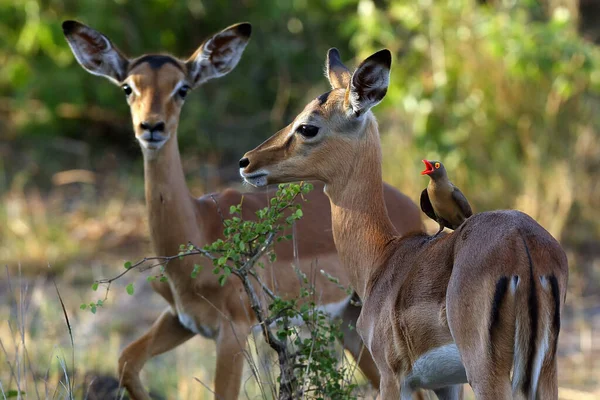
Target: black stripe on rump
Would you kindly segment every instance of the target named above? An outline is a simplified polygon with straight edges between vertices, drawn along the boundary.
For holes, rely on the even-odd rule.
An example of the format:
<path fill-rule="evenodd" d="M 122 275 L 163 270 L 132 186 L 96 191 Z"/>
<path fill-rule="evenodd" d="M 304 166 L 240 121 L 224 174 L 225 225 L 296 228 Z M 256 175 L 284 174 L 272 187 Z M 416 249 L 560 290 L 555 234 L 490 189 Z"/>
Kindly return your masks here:
<path fill-rule="evenodd" d="M 555 333 L 554 347 L 553 352 L 556 352 L 558 338 L 561 324 L 560 317 L 560 294 L 559 287 L 557 279 L 553 274 L 548 277 L 549 283 L 550 281 L 551 290 L 554 302 L 553 327 L 554 335 Z"/>
<path fill-rule="evenodd" d="M 492 355 L 494 354 L 493 343 L 495 343 L 495 340 L 500 320 L 500 309 L 508 287 L 509 277 L 503 276 L 497 281 L 492 304 L 490 319 L 489 330 L 491 351 Z"/>

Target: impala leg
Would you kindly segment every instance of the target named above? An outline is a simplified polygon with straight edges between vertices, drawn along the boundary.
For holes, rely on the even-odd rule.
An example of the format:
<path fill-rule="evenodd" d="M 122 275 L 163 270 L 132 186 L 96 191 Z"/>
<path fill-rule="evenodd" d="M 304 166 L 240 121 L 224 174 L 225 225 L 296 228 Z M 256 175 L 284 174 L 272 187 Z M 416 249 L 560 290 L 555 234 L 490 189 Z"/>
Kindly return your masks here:
<path fill-rule="evenodd" d="M 400 390 L 397 378 L 394 374 L 389 373 L 385 374 L 382 374 L 381 379 L 380 388 L 380 392 L 376 400 L 398 400 L 399 398 L 402 400 L 412 400 L 412 392 L 408 393 L 408 397 L 400 397 Z"/>
<path fill-rule="evenodd" d="M 477 312 L 475 305 L 490 304 L 494 301 L 494 294 L 489 295 L 486 291 L 469 291 L 461 290 L 461 285 L 456 283 L 469 279 L 459 274 L 457 277 L 453 276 L 448 287 L 446 304 L 448 323 L 465 368 L 467 379 L 473 390 L 477 400 L 504 400 L 513 399 L 510 375 L 513 363 L 515 326 L 514 321 L 514 307 L 502 307 L 497 324 L 499 328 L 490 333 L 489 325 L 491 310 L 485 313 Z M 485 284 L 481 282 L 472 282 L 473 287 Z M 455 266 L 455 271 L 462 270 Z"/>
<path fill-rule="evenodd" d="M 549 352 L 543 365 L 541 371 L 538 383 L 537 398 L 540 399 L 549 399 L 551 400 L 558 399 L 557 369 L 557 362 L 555 356 Z"/>
<path fill-rule="evenodd" d="M 249 329 L 241 326 L 231 326 L 226 322 L 221 328 L 217 342 L 217 358 L 215 378 L 215 399 L 224 400 L 234 400 L 238 398 L 241 384 L 245 357 L 244 353 L 246 345 L 246 341 L 249 334 Z"/>
<path fill-rule="evenodd" d="M 380 384 L 380 376 L 379 371 L 371 355 L 364 345 L 362 339 L 356 329 L 356 324 L 362 308 L 348 303 L 342 315 L 343 322 L 341 328 L 343 335 L 343 346 L 350 352 L 357 362 L 360 369 L 370 382 L 374 388 L 379 388 Z"/>
<path fill-rule="evenodd" d="M 131 398 L 137 400 L 150 398 L 145 390 L 139 377 L 139 373 L 147 361 L 151 358 L 174 348 L 191 338 L 195 335 L 181 325 L 176 315 L 175 316 L 169 307 L 159 317 L 152 326 L 145 334 L 125 348 L 121 353 L 119 360 L 118 372 L 123 385 L 127 390 Z"/>

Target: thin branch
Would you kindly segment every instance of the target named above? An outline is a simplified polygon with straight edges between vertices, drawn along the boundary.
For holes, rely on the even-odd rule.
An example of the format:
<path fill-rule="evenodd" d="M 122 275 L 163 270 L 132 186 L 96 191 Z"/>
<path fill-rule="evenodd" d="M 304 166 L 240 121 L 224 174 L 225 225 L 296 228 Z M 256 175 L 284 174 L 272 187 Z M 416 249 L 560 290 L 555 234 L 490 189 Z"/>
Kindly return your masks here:
<path fill-rule="evenodd" d="M 218 399 L 221 399 L 221 397 L 216 394 L 212 389 L 199 379 L 196 377 L 194 377 L 195 380 L 202 385 L 209 391 Z"/>
<path fill-rule="evenodd" d="M 267 237 L 265 241 L 259 249 L 257 249 L 254 255 L 239 268 L 240 271 L 246 272 L 253 267 L 260 257 L 262 257 L 267 250 L 272 244 L 276 234 L 275 232 L 270 232 Z"/>
<path fill-rule="evenodd" d="M 211 199 L 212 199 L 215 204 L 217 208 L 217 211 L 221 219 L 222 224 L 225 225 L 225 219 L 219 204 L 213 194 L 210 194 Z"/>
<path fill-rule="evenodd" d="M 260 279 L 256 273 L 256 271 L 252 269 L 251 268 L 248 272 L 251 276 L 255 278 L 255 279 L 259 284 L 264 292 L 274 301 L 277 297 Z"/>

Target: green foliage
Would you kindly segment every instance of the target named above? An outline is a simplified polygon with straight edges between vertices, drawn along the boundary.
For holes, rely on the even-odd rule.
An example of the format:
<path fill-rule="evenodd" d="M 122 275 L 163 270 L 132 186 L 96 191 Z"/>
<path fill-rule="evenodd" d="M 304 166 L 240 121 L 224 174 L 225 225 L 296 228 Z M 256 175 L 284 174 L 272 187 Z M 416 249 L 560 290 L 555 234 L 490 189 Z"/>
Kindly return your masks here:
<path fill-rule="evenodd" d="M 256 219 L 248 220 L 242 218 L 243 199 L 241 204 L 230 207 L 231 218 L 223 220 L 224 228 L 224 238 L 204 247 L 205 255 L 211 258 L 213 263 L 213 271 L 220 285 L 224 286 L 232 274 L 242 279 L 252 303 L 253 296 L 248 274 L 259 281 L 260 285 L 271 300 L 268 306 L 268 315 L 263 316 L 260 311 L 261 305 L 252 306 L 261 326 L 276 326 L 267 329 L 285 346 L 294 349 L 292 354 L 285 353 L 285 363 L 289 364 L 296 381 L 301 382 L 296 385 L 295 391 L 316 398 L 345 399 L 353 398 L 352 392 L 357 386 L 349 381 L 350 369 L 345 365 L 340 366 L 339 359 L 334 346 L 335 342 L 342 339 L 339 321 L 333 321 L 322 311 L 318 309 L 314 299 L 317 297 L 307 278 L 299 269 L 295 271 L 304 283 L 297 298 L 285 299 L 272 292 L 261 280 L 260 270 L 256 270 L 259 258 L 266 254 L 271 262 L 276 259 L 272 247 L 276 235 L 278 240 L 289 240 L 291 235 L 280 235 L 284 230 L 292 225 L 303 216 L 300 203 L 296 202 L 298 196 L 302 196 L 312 190 L 312 184 L 301 184 L 281 185 L 267 207 L 256 212 Z M 303 337 L 296 326 L 291 325 L 291 319 L 301 319 L 310 332 L 310 338 Z M 198 249 L 193 245 L 182 246 L 179 257 L 198 254 Z M 192 274 L 196 273 L 200 268 L 197 264 Z M 331 281 L 336 281 L 335 277 L 330 277 Z"/>
<path fill-rule="evenodd" d="M 391 183 L 414 195 L 427 184 L 418 173 L 420 158 L 443 159 L 453 182 L 460 187 L 478 211 L 502 208 L 517 208 L 527 212 L 557 237 L 571 240 L 575 237 L 564 233 L 595 231 L 596 241 L 600 234 L 600 225 L 590 226 L 590 218 L 598 222 L 599 189 L 592 183 L 598 179 L 596 166 L 600 153 L 599 129 L 600 120 L 595 112 L 600 85 L 600 53 L 597 47 L 581 38 L 576 31 L 576 22 L 565 8 L 556 8 L 547 18 L 540 18 L 539 2 L 516 2 L 510 7 L 486 7 L 467 0 L 430 2 L 399 0 L 376 2 L 360 1 L 359 12 L 349 20 L 356 28 L 350 40 L 361 58 L 382 47 L 390 48 L 395 54 L 387 97 L 375 112 L 382 123 L 384 151 L 384 176 Z"/>
<path fill-rule="evenodd" d="M 413 1 L 409 0 L 337 0 L 333 1 L 299 0 L 285 2 L 257 1 L 232 7 L 225 0 L 190 4 L 173 0 L 150 1 L 142 7 L 131 1 L 104 1 L 100 7 L 95 0 L 38 2 L 0 0 L 0 59 L 0 105 L 6 137 L 35 144 L 25 146 L 41 167 L 36 175 L 73 167 L 55 156 L 56 138 L 77 138 L 91 144 L 111 145 L 132 148 L 129 110 L 120 90 L 101 78 L 90 76 L 77 65 L 59 28 L 63 19 L 75 18 L 107 34 L 119 48 L 132 57 L 147 52 L 170 52 L 184 58 L 191 54 L 207 36 L 236 21 L 248 20 L 254 26 L 252 38 L 238 67 L 226 77 L 208 83 L 186 100 L 178 135 L 184 155 L 205 156 L 216 154 L 223 164 L 236 161 L 241 154 L 290 121 L 304 103 L 328 88 L 321 72 L 327 47 L 338 46 L 344 59 L 351 65 L 384 46 L 394 53 L 391 84 L 385 101 L 376 110 L 384 134 L 384 178 L 416 198 L 424 183 L 418 172 L 420 158 L 440 158 L 477 210 L 514 207 L 528 212 L 555 235 L 579 242 L 600 237 L 600 189 L 593 183 L 599 178 L 596 160 L 600 157 L 599 124 L 597 95 L 600 84 L 600 58 L 598 49 L 578 36 L 576 16 L 547 2 L 523 1 L 495 7 L 468 0 Z"/>
<path fill-rule="evenodd" d="M 224 240 L 220 239 L 213 243 L 204 247 L 206 251 L 214 255 L 213 262 L 213 273 L 218 276 L 219 283 L 223 286 L 234 269 L 239 269 L 255 256 L 258 250 L 266 245 L 268 241 L 272 241 L 273 237 L 302 217 L 301 204 L 295 202 L 297 196 L 305 194 L 312 190 L 312 185 L 306 183 L 301 185 L 281 185 L 275 196 L 270 201 L 270 206 L 256 211 L 257 220 L 242 220 L 242 204 L 230 207 L 230 213 L 232 217 L 223 221 L 224 227 Z M 267 253 L 271 261 L 275 261 L 275 253 L 269 248 Z M 193 252 L 195 246 L 189 246 L 188 251 Z M 285 218 L 285 225 L 280 223 Z M 279 236 L 284 239 L 289 236 Z"/>
<path fill-rule="evenodd" d="M 254 25 L 251 43 L 236 70 L 216 84 L 211 81 L 186 100 L 186 111 L 178 136 L 184 147 L 199 149 L 206 155 L 218 149 L 237 154 L 283 122 L 288 112 L 285 106 L 288 102 L 298 105 L 303 102 L 307 84 L 322 76 L 322 57 L 329 44 L 324 41 L 315 46 L 318 38 L 336 36 L 336 25 L 343 23 L 344 13 L 332 15 L 327 5 L 316 0 L 285 2 L 260 1 L 232 6 L 228 1 L 186 2 L 171 0 L 155 0 L 145 3 L 143 7 L 133 1 L 108 0 L 98 4 L 96 0 L 38 2 L 0 0 L 1 29 L 0 52 L 3 67 L 0 71 L 0 97 L 10 97 L 10 129 L 12 136 L 31 137 L 74 137 L 93 143 L 105 143 L 106 139 L 128 146 L 132 137 L 128 107 L 120 89 L 103 79 L 89 75 L 77 64 L 62 34 L 61 24 L 64 19 L 76 19 L 106 34 L 121 51 L 134 58 L 144 53 L 168 52 L 187 60 L 207 37 L 236 22 L 249 21 Z M 239 135 L 240 121 L 247 121 L 245 135 Z M 269 112 L 279 94 L 281 103 L 273 112 Z M 80 129 L 85 124 L 94 125 L 90 130 Z"/>
<path fill-rule="evenodd" d="M 93 314 L 96 314 L 98 308 L 103 307 L 104 303 L 104 300 L 98 300 L 95 302 L 91 302 L 87 304 L 84 303 L 80 305 L 80 309 L 83 310 L 89 309 Z"/>

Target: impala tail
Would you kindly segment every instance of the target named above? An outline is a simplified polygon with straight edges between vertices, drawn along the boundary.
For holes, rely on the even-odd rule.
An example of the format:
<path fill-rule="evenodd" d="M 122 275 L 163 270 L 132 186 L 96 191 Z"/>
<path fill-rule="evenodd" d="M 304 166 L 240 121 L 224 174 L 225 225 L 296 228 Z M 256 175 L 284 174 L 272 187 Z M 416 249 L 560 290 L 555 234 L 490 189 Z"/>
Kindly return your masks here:
<path fill-rule="evenodd" d="M 527 273 L 520 275 L 504 276 L 497 280 L 492 303 L 490 322 L 490 345 L 493 362 L 512 362 L 512 393 L 514 399 L 557 399 L 556 353 L 560 327 L 561 299 L 561 286 L 564 290 L 566 282 L 561 283 L 553 271 L 562 269 L 549 265 L 534 265 L 539 262 L 557 263 L 551 257 L 552 252 L 546 251 L 540 244 L 528 242 L 527 236 L 522 233 L 520 235 L 523 260 L 527 266 Z M 507 344 L 513 343 L 512 360 L 508 359 L 502 360 L 495 356 L 496 351 L 503 346 L 503 342 Z M 505 339 L 511 336 L 515 339 L 511 341 Z"/>

